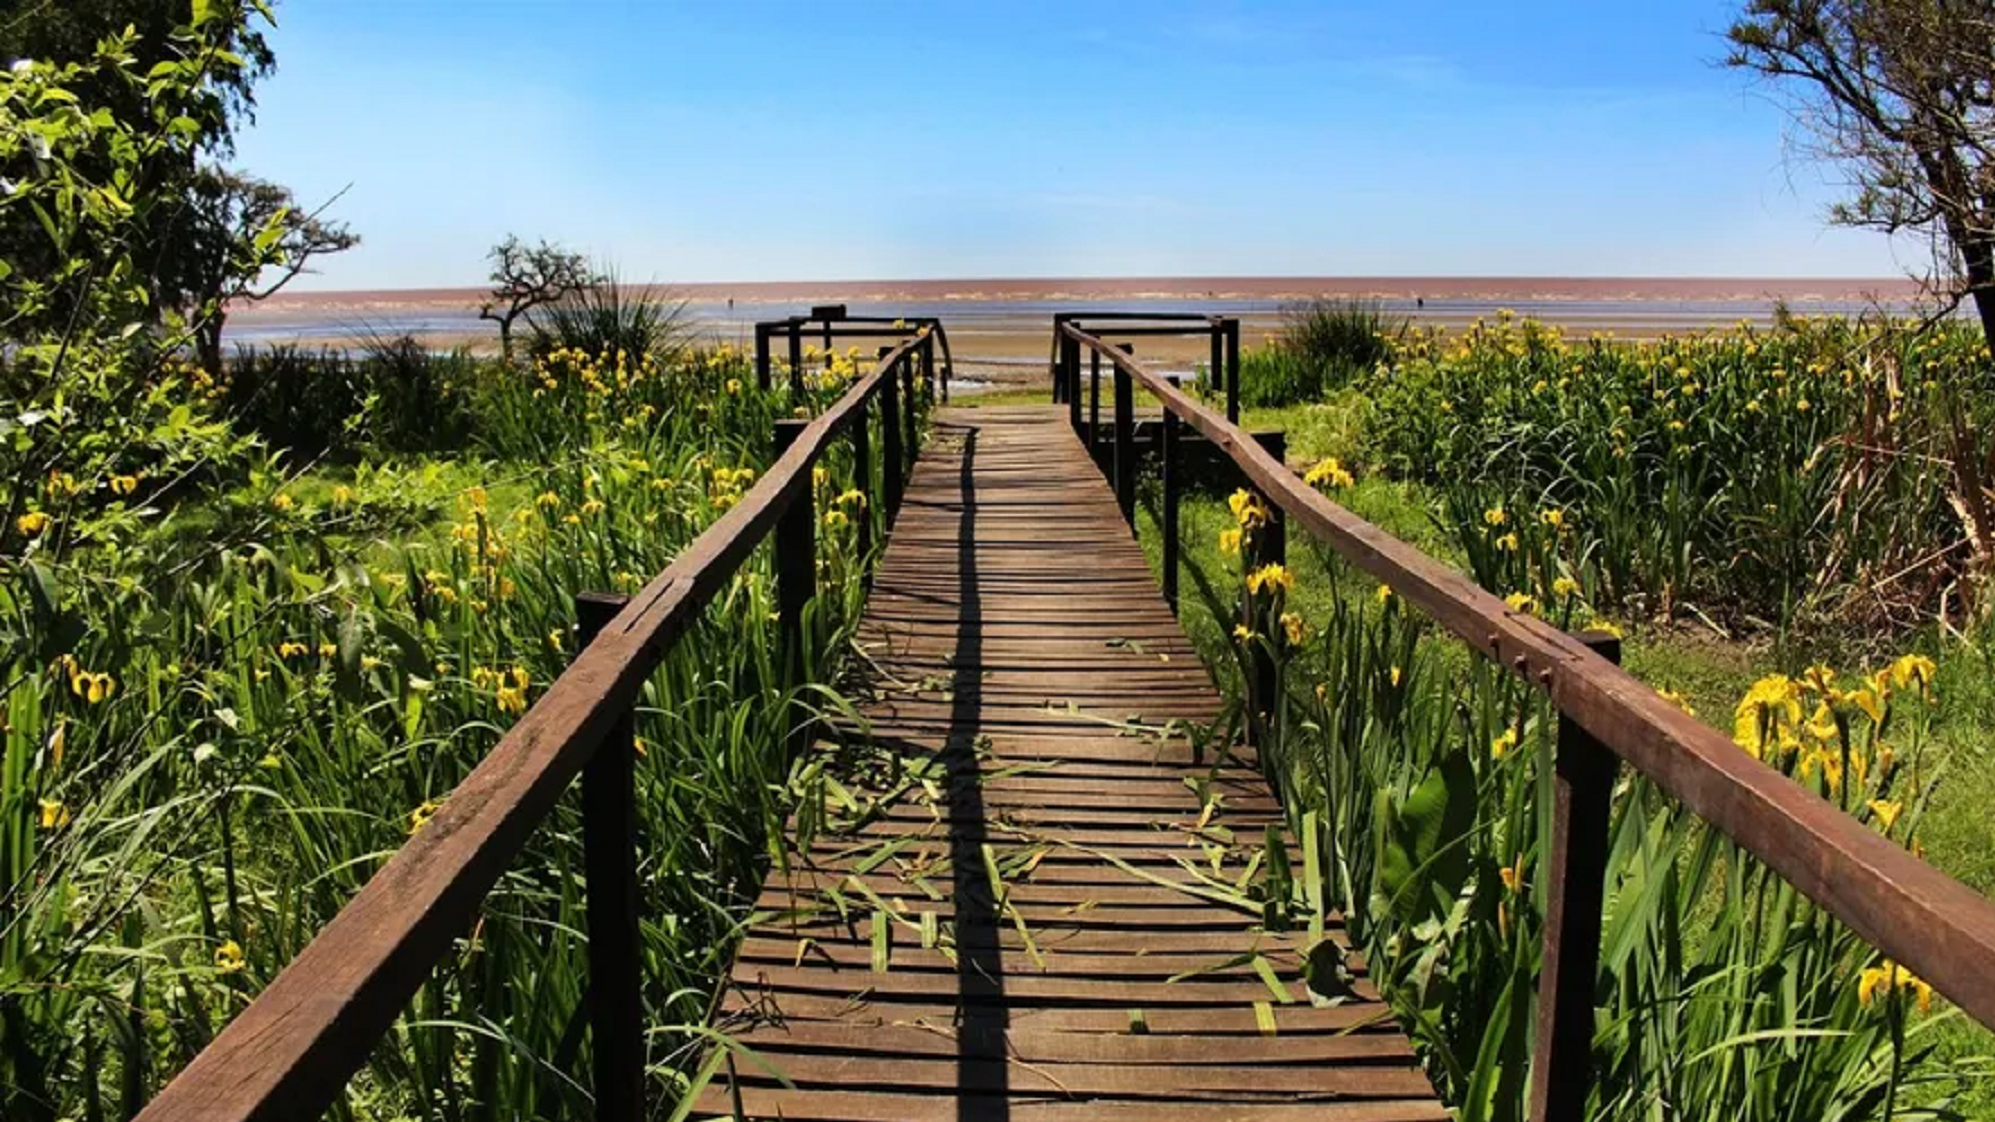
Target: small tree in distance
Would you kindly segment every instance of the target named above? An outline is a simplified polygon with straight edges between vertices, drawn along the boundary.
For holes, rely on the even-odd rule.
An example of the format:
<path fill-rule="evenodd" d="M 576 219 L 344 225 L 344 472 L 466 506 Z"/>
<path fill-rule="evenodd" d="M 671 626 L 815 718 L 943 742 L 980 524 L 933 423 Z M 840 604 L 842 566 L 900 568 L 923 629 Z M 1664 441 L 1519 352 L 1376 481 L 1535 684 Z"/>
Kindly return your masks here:
<path fill-rule="evenodd" d="M 510 235 L 487 254 L 493 265 L 491 298 L 481 306 L 480 318 L 498 322 L 503 358 L 510 362 L 512 328 L 515 321 L 535 307 L 549 304 L 599 283 L 601 277 L 588 267 L 584 256 L 543 240 L 529 247 L 515 235 Z"/>
<path fill-rule="evenodd" d="M 1846 170 L 1853 195 L 1830 212 L 1835 223 L 1922 236 L 1931 244 L 1934 269 L 1927 286 L 1950 305 L 1972 298 L 1987 336 L 1995 340 L 1995 11 L 1986 0 L 1749 0 L 1728 33 L 1732 50 L 1726 62 L 1773 79 L 1794 94 L 1790 107 L 1805 139 L 1804 150 Z"/>

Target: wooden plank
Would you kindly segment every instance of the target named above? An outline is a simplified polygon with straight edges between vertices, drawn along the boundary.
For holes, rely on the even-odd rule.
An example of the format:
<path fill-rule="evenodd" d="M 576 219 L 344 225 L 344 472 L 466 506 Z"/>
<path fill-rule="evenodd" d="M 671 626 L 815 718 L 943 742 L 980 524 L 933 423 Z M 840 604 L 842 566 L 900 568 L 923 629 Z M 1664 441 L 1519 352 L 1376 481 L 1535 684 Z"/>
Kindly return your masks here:
<path fill-rule="evenodd" d="M 945 766 L 934 797 L 904 794 L 851 834 L 821 834 L 763 889 L 716 1024 L 796 1081 L 795 1091 L 739 1063 L 702 1104 L 723 1113 L 737 1088 L 750 1114 L 814 1117 L 1028 1116 L 1036 1108 L 1104 1118 L 1133 1107 L 1147 1117 L 1254 1117 L 1445 1118 L 1355 955 L 1359 1000 L 1330 1010 L 1311 1007 L 1300 979 L 1306 935 L 1261 930 L 1262 913 L 1204 896 L 1185 866 L 1237 878 L 1282 812 L 1247 754 L 1196 762 L 1184 736 L 1160 732 L 1166 719 L 1212 720 L 1222 711 L 1209 674 L 1165 605 L 1099 474 L 1053 412 L 1010 410 L 940 421 L 976 434 L 934 441 L 915 473 L 860 627 L 876 692 L 841 736 Z M 1035 865 L 1010 877 L 998 912 L 978 853 L 985 844 L 1003 861 L 1035 853 Z M 920 946 L 921 915 L 946 932 L 960 905 L 971 919 L 952 955 Z M 1293 1003 L 1269 1005 L 1277 1035 L 1265 1036 L 1255 1005 L 1274 1001 L 1259 971 L 1239 957 L 1258 950 Z M 1202 797 L 1187 778 L 1222 797 L 1202 829 Z M 1366 1113 L 1338 1114 L 1351 1096 L 1375 1096 Z M 1136 715 L 1155 730 L 1128 736 L 1122 724 Z M 1340 920 L 1329 918 L 1327 936 L 1344 939 Z M 1132 1008 L 1149 1031 L 1129 1032 Z"/>

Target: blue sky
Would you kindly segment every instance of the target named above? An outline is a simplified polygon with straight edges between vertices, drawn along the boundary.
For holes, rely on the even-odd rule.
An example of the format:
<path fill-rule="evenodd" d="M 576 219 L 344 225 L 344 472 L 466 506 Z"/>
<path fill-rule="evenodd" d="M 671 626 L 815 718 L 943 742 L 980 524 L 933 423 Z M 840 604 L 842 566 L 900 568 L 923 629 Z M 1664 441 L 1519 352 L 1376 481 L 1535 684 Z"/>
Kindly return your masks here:
<path fill-rule="evenodd" d="M 1539 275 L 1892 276 L 1903 271 L 1889 244 L 1869 233 L 1824 229 L 1830 177 L 1785 155 L 1783 112 L 1743 75 L 1718 66 L 1733 0 L 1399 0 L 1393 3 L 762 2 L 713 0 L 280 0 L 276 72 L 259 91 L 258 123 L 240 139 L 240 162 L 317 203 L 346 187 L 335 209 L 365 240 L 300 287 L 419 287 L 480 284 L 485 249 L 509 232 L 555 239 L 613 262 L 629 279 L 666 281 L 1172 275 Z"/>

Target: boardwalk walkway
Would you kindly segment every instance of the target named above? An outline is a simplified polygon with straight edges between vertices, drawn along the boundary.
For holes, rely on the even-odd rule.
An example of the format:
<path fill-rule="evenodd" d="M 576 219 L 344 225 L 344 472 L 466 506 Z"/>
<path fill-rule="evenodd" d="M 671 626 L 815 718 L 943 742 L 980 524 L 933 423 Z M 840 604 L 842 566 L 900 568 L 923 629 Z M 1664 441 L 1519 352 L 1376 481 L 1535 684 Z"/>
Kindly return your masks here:
<path fill-rule="evenodd" d="M 1446 1119 L 1402 1034 L 1362 978 L 1353 1001 L 1314 1007 L 1300 978 L 1306 934 L 1263 932 L 1260 917 L 1228 901 L 1237 883 L 1261 878 L 1261 844 L 1280 811 L 1252 766 L 1198 764 L 1178 722 L 1210 721 L 1220 704 L 1206 671 L 1162 599 L 1107 487 L 1054 407 L 996 407 L 941 412 L 878 572 L 860 636 L 874 662 L 875 698 L 864 707 L 878 752 L 872 784 L 827 796 L 833 818 L 764 890 L 765 917 L 748 932 L 716 1023 L 774 1070 L 741 1055 L 700 1103 L 712 1113 L 788 1119 L 1295 1119 L 1397 1122 Z"/>

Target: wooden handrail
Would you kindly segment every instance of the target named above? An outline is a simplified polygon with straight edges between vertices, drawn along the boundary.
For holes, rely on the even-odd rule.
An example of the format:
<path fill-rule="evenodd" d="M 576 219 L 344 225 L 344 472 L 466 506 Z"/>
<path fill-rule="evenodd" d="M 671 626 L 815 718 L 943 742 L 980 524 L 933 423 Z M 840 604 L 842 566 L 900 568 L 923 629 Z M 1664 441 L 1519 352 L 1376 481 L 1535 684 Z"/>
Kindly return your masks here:
<path fill-rule="evenodd" d="M 1231 458 L 1256 488 L 1301 526 L 1492 660 L 1546 691 L 1560 712 L 1892 959 L 1916 973 L 1980 1023 L 1995 1028 L 1995 903 L 1924 862 L 1746 752 L 1571 636 L 1508 604 L 1468 579 L 1343 508 L 1307 485 L 1241 429 L 1099 337 L 1062 323 L 1059 334 L 1111 361 L 1118 373 L 1140 383 L 1180 418 Z"/>
<path fill-rule="evenodd" d="M 401 847 L 299 954 L 137 1117 L 144 1122 L 301 1119 L 317 1117 L 332 1103 L 457 937 L 469 928 L 486 894 L 639 695 L 643 682 L 796 500 L 811 501 L 813 466 L 834 437 L 863 415 L 868 404 L 931 339 L 924 328 L 887 353 L 827 411 L 808 423 L 753 487 L 630 600 L 446 799 L 433 818 Z"/>

